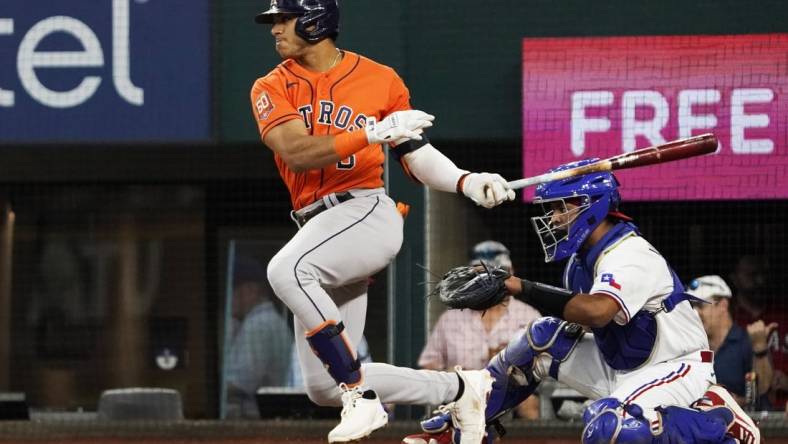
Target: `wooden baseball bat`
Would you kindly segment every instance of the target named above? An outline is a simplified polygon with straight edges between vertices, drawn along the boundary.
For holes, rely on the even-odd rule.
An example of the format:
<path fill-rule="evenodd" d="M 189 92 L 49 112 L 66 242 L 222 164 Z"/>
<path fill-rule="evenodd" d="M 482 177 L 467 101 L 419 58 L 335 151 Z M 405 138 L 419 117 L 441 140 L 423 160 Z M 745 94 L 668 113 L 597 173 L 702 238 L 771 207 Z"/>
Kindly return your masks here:
<path fill-rule="evenodd" d="M 570 169 L 542 174 L 540 175 L 508 182 L 510 187 L 515 190 L 552 181 L 598 172 L 608 171 L 638 167 L 662 163 L 707 154 L 716 151 L 718 144 L 717 137 L 710 133 L 693 137 L 675 140 L 659 145 L 649 147 L 615 156 L 586 165 Z"/>

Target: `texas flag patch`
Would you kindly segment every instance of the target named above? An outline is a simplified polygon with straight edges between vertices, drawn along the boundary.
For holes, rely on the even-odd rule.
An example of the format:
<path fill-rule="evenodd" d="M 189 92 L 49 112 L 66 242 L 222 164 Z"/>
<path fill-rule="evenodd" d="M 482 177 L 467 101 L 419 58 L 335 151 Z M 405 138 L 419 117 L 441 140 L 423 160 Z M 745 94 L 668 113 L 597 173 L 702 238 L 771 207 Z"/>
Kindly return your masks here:
<path fill-rule="evenodd" d="M 258 115 L 259 120 L 264 120 L 268 118 L 271 113 L 274 109 L 274 105 L 267 93 L 268 92 L 263 91 L 256 101 L 255 104 Z"/>
<path fill-rule="evenodd" d="M 601 282 L 606 283 L 607 283 L 612 287 L 618 290 L 621 290 L 621 285 L 615 281 L 615 279 L 612 273 L 605 273 L 601 275 Z"/>

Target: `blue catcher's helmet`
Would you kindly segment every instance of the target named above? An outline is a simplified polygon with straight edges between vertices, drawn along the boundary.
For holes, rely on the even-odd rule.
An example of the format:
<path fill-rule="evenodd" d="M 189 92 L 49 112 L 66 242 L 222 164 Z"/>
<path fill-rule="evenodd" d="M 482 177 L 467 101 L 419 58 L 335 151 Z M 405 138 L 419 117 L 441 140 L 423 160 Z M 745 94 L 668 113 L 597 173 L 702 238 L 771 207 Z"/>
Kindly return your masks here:
<path fill-rule="evenodd" d="M 297 16 L 296 26 L 295 30 L 298 35 L 310 43 L 315 43 L 327 37 L 336 40 L 339 30 L 339 9 L 337 0 L 271 0 L 269 9 L 255 16 L 255 23 L 270 24 L 274 22 L 274 17 L 279 14 L 291 14 Z"/>
<path fill-rule="evenodd" d="M 536 188 L 534 202 L 542 205 L 546 215 L 530 218 L 544 249 L 546 262 L 560 260 L 570 256 L 578 251 L 592 231 L 611 213 L 617 214 L 620 198 L 617 179 L 609 172 L 599 172 L 555 181 L 540 185 Z M 549 172 L 565 170 L 593 163 L 600 159 L 592 158 L 561 165 Z M 552 219 L 556 210 L 566 213 L 566 217 L 557 223 Z M 570 210 L 567 206 L 567 201 L 575 206 Z M 620 218 L 629 219 L 625 215 Z"/>

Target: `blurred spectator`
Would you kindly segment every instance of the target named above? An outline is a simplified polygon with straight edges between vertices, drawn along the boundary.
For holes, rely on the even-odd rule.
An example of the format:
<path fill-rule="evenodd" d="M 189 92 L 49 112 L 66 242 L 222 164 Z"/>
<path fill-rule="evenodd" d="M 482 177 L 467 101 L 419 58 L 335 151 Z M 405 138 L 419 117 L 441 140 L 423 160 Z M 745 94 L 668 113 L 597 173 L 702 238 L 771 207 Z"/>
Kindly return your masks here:
<path fill-rule="evenodd" d="M 688 286 L 686 292 L 708 303 L 694 303 L 708 337 L 711 350 L 715 351 L 714 368 L 718 383 L 726 387 L 741 406 L 762 409 L 768 406 L 768 401 L 764 396 L 768 391 L 773 374 L 767 344 L 768 334 L 778 326 L 775 324 L 765 325 L 761 319 L 748 326 L 746 331 L 734 323 L 731 312 L 732 291 L 724 280 L 719 275 L 709 275 L 694 279 Z M 757 384 L 757 394 L 753 393 L 754 398 L 746 399 L 746 374 L 755 371 Z"/>
<path fill-rule="evenodd" d="M 764 257 L 753 255 L 744 255 L 738 261 L 730 277 L 730 281 L 737 294 L 734 315 L 734 319 L 747 324 L 761 318 L 770 302 L 770 295 L 766 286 L 767 281 L 768 265 Z"/>
<path fill-rule="evenodd" d="M 736 294 L 733 314 L 734 322 L 744 328 L 760 320 L 767 325 L 774 323 L 778 324 L 777 328 L 770 330 L 767 339 L 767 343 L 774 373 L 769 396 L 772 406 L 782 408 L 788 401 L 788 347 L 788 311 L 783 297 L 775 294 L 769 286 L 769 266 L 768 261 L 764 256 L 747 254 L 741 257 L 730 275 L 730 282 Z"/>
<path fill-rule="evenodd" d="M 509 340 L 521 329 L 528 325 L 531 321 L 541 316 L 539 312 L 529 305 L 508 296 L 502 303 L 483 313 L 471 310 L 447 310 L 438 319 L 419 358 L 418 364 L 421 368 L 437 370 L 447 370 L 459 365 L 466 369 L 483 369 L 490 359 L 508 344 Z M 513 271 L 509 250 L 499 242 L 489 240 L 477 244 L 472 251 L 470 265 L 477 265 L 483 262 L 490 266 L 498 266 Z M 518 415 L 530 419 L 538 419 L 538 397 L 533 396 L 527 399 L 518 409 Z"/>
<path fill-rule="evenodd" d="M 255 395 L 259 387 L 268 386 L 285 386 L 287 382 L 292 342 L 291 332 L 286 321 L 277 310 L 271 300 L 271 291 L 266 282 L 266 272 L 260 263 L 251 258 L 240 256 L 235 259 L 233 274 L 232 316 L 236 322 L 227 354 L 229 360 L 226 364 L 227 391 L 226 418 L 259 418 Z"/>

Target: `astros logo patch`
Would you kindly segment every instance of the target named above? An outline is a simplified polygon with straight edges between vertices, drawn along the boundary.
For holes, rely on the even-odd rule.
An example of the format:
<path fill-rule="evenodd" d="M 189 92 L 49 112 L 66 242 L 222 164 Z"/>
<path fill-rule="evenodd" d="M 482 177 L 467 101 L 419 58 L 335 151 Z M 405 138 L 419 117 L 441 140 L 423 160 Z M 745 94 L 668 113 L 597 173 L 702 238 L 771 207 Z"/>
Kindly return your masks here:
<path fill-rule="evenodd" d="M 271 113 L 274 109 L 274 105 L 267 93 L 264 90 L 255 103 L 258 115 L 259 120 L 264 120 L 268 118 Z"/>
<path fill-rule="evenodd" d="M 619 290 L 621 289 L 621 285 L 615 281 L 613 274 L 609 273 L 606 273 L 601 275 L 601 282 L 605 282 L 609 284 L 611 286 Z"/>

